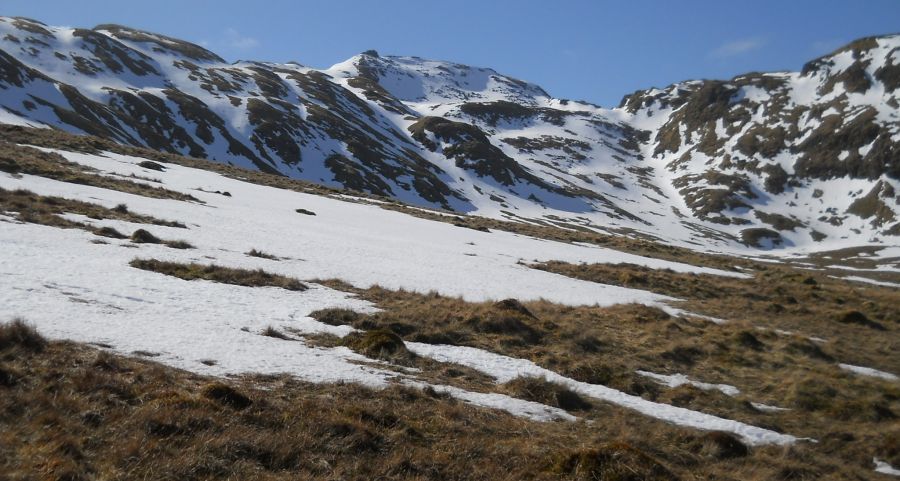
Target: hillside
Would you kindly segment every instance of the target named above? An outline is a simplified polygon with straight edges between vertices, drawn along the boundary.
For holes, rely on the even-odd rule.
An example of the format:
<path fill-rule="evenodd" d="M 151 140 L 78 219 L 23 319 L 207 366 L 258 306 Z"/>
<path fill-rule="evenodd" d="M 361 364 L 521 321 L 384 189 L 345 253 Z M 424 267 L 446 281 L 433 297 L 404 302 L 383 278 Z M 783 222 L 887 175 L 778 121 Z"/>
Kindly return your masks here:
<path fill-rule="evenodd" d="M 0 147 L 0 240 L 3 274 L 0 279 L 0 362 L 0 466 L 15 479 L 31 479 L 36 471 L 54 479 L 198 477 L 223 480 L 235 473 L 270 479 L 311 476 L 480 479 L 487 473 L 506 473 L 518 479 L 585 479 L 639 471 L 648 479 L 793 479 L 798 472 L 809 478 L 860 479 L 897 465 L 898 414 L 898 269 L 890 262 L 857 250 L 842 268 L 775 262 L 705 254 L 639 240 L 533 226 L 468 218 L 325 189 L 309 183 L 48 130 L 6 127 Z M 43 343 L 17 317 L 35 326 L 42 335 L 70 342 Z M 290 415 L 303 422 L 270 421 Z M 509 453 L 524 459 L 508 465 Z"/>
<path fill-rule="evenodd" d="M 20 18 L 0 18 L 0 480 L 193 479 L 723 480 L 729 481 L 889 479 L 900 474 L 900 278 L 897 69 L 900 35 L 861 39 L 794 72 L 747 74 L 728 81 L 695 81 L 635 92 L 613 109 L 554 98 L 541 87 L 483 68 L 368 51 L 327 69 L 247 61 L 230 63 L 196 44 L 116 25 L 74 30 Z"/>
<path fill-rule="evenodd" d="M 862 39 L 804 66 L 800 72 L 743 75 L 728 81 L 694 81 L 633 93 L 614 109 L 555 98 L 540 87 L 487 69 L 412 57 L 382 56 L 371 50 L 322 71 L 292 63 L 226 62 L 211 51 L 184 41 L 115 25 L 101 25 L 91 29 L 52 27 L 21 17 L 0 20 L 1 107 L 4 122 L 57 128 L 151 148 L 394 198 L 411 204 L 494 218 L 549 225 L 574 226 L 710 250 L 741 251 L 744 246 L 812 251 L 871 245 L 896 245 L 898 230 L 898 82 L 900 36 Z"/>

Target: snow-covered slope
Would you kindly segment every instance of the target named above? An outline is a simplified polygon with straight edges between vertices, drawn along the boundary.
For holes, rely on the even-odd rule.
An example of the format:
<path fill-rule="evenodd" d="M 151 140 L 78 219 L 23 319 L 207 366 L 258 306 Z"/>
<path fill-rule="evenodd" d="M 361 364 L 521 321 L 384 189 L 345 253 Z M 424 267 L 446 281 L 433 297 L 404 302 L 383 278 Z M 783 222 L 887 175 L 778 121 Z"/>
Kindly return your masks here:
<path fill-rule="evenodd" d="M 170 227 L 64 214 L 71 221 L 128 232 L 144 227 L 163 238 L 187 240 L 192 249 L 173 249 L 160 244 L 136 244 L 124 239 L 102 238 L 84 230 L 32 224 L 0 212 L 0 320 L 23 315 L 46 335 L 99 345 L 119 352 L 151 355 L 157 361 L 204 374 L 285 373 L 313 382 L 355 382 L 377 387 L 395 383 L 432 388 L 469 402 L 540 420 L 577 419 L 560 409 L 494 392 L 472 392 L 454 386 L 432 385 L 417 377 L 415 370 L 375 362 L 345 347 L 325 348 L 306 342 L 302 337 L 320 332 L 344 337 L 354 328 L 324 324 L 308 316 L 313 310 L 337 307 L 372 313 L 376 307 L 346 292 L 334 290 L 309 279 L 340 279 L 359 287 L 377 286 L 459 296 L 476 301 L 516 296 L 523 300 L 543 299 L 564 304 L 607 306 L 620 303 L 638 303 L 668 309 L 672 298 L 640 290 L 588 282 L 526 267 L 523 263 L 555 259 L 575 263 L 632 263 L 656 269 L 739 277 L 743 274 L 632 255 L 600 247 L 555 242 L 498 231 L 484 232 L 415 217 L 367 204 L 254 184 L 202 170 L 168 164 L 161 170 L 147 170 L 145 159 L 105 152 L 94 154 L 55 151 L 69 161 L 94 168 L 101 175 L 147 183 L 194 196 L 196 201 L 161 199 L 30 175 L 0 172 L 0 188 L 7 192 L 23 188 L 38 195 L 60 197 L 132 212 L 180 222 L 186 227 Z M 638 414 L 693 428 L 733 432 L 749 444 L 793 444 L 798 438 L 714 415 L 641 398 L 605 386 L 574 381 L 528 361 L 469 347 L 408 343 L 409 348 L 423 357 L 478 369 L 501 383 L 521 375 L 550 378 L 590 397 L 630 409 Z M 260 269 L 304 280 L 310 288 L 300 291 L 186 280 L 129 266 L 134 258 Z M 246 255 L 253 248 L 277 256 L 277 260 Z M 280 337 L 260 335 L 268 327 L 293 334 Z"/>
<path fill-rule="evenodd" d="M 900 235 L 897 187 L 900 183 L 900 35 L 859 39 L 827 56 L 807 63 L 800 72 L 752 73 L 726 81 L 685 82 L 660 89 L 638 92 L 622 100 L 622 108 L 636 116 L 637 122 L 655 132 L 646 152 L 655 160 L 695 216 L 725 226 L 749 226 L 762 224 L 765 229 L 757 228 L 740 231 L 745 241 L 794 245 L 852 236 L 873 238 Z"/>
<path fill-rule="evenodd" d="M 694 247 L 732 249 L 747 246 L 823 249 L 869 244 L 895 244 L 899 233 L 898 86 L 900 36 L 864 39 L 808 65 L 799 73 L 751 74 L 728 81 L 696 81 L 634 93 L 616 110 L 554 98 L 538 86 L 487 69 L 410 57 L 381 56 L 371 50 L 322 71 L 297 65 L 250 62 L 227 63 L 215 54 L 188 42 L 114 25 L 101 25 L 91 30 L 49 26 L 23 18 L 1 18 L 0 27 L 0 122 L 52 127 L 382 195 L 414 204 L 492 217 L 556 225 L 577 225 L 608 232 L 647 236 Z"/>

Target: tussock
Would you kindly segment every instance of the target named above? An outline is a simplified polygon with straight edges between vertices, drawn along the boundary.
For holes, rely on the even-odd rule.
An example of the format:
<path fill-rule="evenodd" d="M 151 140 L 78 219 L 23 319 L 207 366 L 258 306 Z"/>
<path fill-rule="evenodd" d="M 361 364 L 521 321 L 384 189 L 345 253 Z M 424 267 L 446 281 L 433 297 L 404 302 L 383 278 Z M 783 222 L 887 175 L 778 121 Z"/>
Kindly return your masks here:
<path fill-rule="evenodd" d="M 261 333 L 261 335 L 265 336 L 279 339 L 284 340 L 290 340 L 290 338 L 282 332 L 271 326 L 267 326 Z"/>
<path fill-rule="evenodd" d="M 159 244 L 163 242 L 163 241 L 148 231 L 144 229 L 136 229 L 130 237 L 130 240 L 135 243 L 146 243 Z"/>
<path fill-rule="evenodd" d="M 396 334 L 388 329 L 377 329 L 364 332 L 355 332 L 348 335 L 342 339 L 342 343 L 351 349 L 370 358 L 391 360 L 406 359 L 410 359 L 415 356 L 408 351 L 402 339 Z"/>
<path fill-rule="evenodd" d="M 102 227 L 93 231 L 95 235 L 106 237 L 118 239 L 124 239 L 129 237 L 111 227 Z"/>
<path fill-rule="evenodd" d="M 274 255 L 258 250 L 254 248 L 244 254 L 248 256 L 262 258 L 272 260 L 280 260 L 280 258 Z"/>
<path fill-rule="evenodd" d="M 218 403 L 240 410 L 245 409 L 252 404 L 250 398 L 239 392 L 232 386 L 219 382 L 215 382 L 205 385 L 201 390 L 202 396 Z"/>
<path fill-rule="evenodd" d="M 141 167 L 152 170 L 163 172 L 166 170 L 165 166 L 157 162 L 146 160 L 148 161 L 143 161 L 138 164 Z"/>
<path fill-rule="evenodd" d="M 39 352 L 43 350 L 47 344 L 47 340 L 41 335 L 29 324 L 20 318 L 16 318 L 6 323 L 0 324 L 0 351 L 16 348 L 19 348 L 30 351 Z"/>
<path fill-rule="evenodd" d="M 577 393 L 561 385 L 542 378 L 528 377 L 520 377 L 504 384 L 503 389 L 511 395 L 515 397 L 556 407 L 569 411 L 585 411 L 592 408 L 592 404 Z"/>
<path fill-rule="evenodd" d="M 355 311 L 341 308 L 330 308 L 328 309 L 318 310 L 309 314 L 309 316 L 323 323 L 335 326 L 349 325 L 353 325 L 363 317 L 363 315 Z"/>
<path fill-rule="evenodd" d="M 163 261 L 152 259 L 134 259 L 129 263 L 132 267 L 164 274 L 190 281 L 198 279 L 250 287 L 278 287 L 289 290 L 302 291 L 308 288 L 298 280 L 281 275 L 269 273 L 260 269 L 254 270 L 235 268 L 231 268 L 215 265 L 205 265 L 194 263 L 189 264 Z"/>
<path fill-rule="evenodd" d="M 644 452 L 624 442 L 603 443 L 595 448 L 582 449 L 571 453 L 559 460 L 552 468 L 552 472 L 559 475 L 563 475 L 570 479 L 589 481 L 600 480 L 633 481 L 676 481 L 680 479 L 659 462 Z"/>

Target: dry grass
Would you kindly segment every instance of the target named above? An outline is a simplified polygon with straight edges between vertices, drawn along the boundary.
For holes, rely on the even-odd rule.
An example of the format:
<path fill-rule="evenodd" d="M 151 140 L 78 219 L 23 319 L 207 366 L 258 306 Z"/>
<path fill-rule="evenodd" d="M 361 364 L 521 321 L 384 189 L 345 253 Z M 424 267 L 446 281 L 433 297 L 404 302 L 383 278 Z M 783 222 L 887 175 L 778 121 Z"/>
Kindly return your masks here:
<path fill-rule="evenodd" d="M 20 221 L 64 228 L 78 228 L 95 232 L 99 235 L 110 236 L 104 233 L 103 228 L 95 229 L 85 224 L 65 219 L 60 215 L 66 213 L 83 215 L 90 218 L 99 220 L 104 219 L 120 220 L 130 222 L 184 228 L 184 223 L 162 220 L 154 217 L 130 212 L 124 204 L 112 209 L 95 204 L 51 196 L 42 196 L 26 190 L 7 190 L 0 188 L 0 212 L 14 213 L 16 219 Z"/>
<path fill-rule="evenodd" d="M 521 303 L 511 300 L 494 303 L 469 303 L 456 298 L 377 288 L 356 289 L 336 281 L 321 281 L 333 287 L 348 290 L 376 304 L 382 311 L 368 315 L 335 308 L 310 314 L 320 321 L 335 325 L 347 324 L 362 330 L 388 329 L 409 341 L 465 345 L 525 359 L 575 379 L 608 386 L 655 401 L 676 405 L 796 435 L 828 440 L 832 450 L 844 450 L 844 462 L 859 463 L 875 452 L 884 452 L 900 430 L 900 384 L 841 372 L 835 362 L 846 362 L 899 372 L 896 355 L 899 340 L 897 323 L 885 321 L 885 331 L 837 320 L 850 301 L 845 299 L 840 311 L 827 315 L 828 303 L 820 303 L 816 312 L 803 319 L 802 332 L 828 336 L 829 342 L 820 343 L 798 334 L 776 333 L 801 321 L 775 317 L 766 311 L 756 313 L 743 309 L 741 315 L 767 321 L 763 330 L 745 318 L 733 318 L 729 324 L 718 325 L 696 318 L 670 316 L 655 308 L 637 305 L 620 305 L 607 308 L 562 306 L 542 301 Z M 735 397 L 686 385 L 671 389 L 634 373 L 638 369 L 661 373 L 683 373 L 698 381 L 733 384 L 742 391 Z M 561 406 L 554 387 L 533 379 L 521 379 L 498 389 L 515 396 Z M 838 281 L 807 282 L 788 276 L 763 279 L 775 291 L 789 292 L 792 282 L 807 290 L 814 285 L 821 296 L 828 296 L 849 286 Z M 888 312 L 897 293 L 888 290 L 857 302 L 868 303 L 872 317 Z M 578 414 L 603 423 L 604 403 L 594 403 L 594 408 Z M 664 273 L 675 277 L 652 284 L 685 290 L 680 274 Z M 763 412 L 752 406 L 751 401 L 786 407 L 789 411 Z M 697 289 L 708 302 L 716 297 L 712 284 Z M 747 286 L 747 290 L 763 295 L 766 290 Z M 721 292 L 724 303 L 733 298 Z M 718 283 L 728 290 L 730 281 Z M 735 291 L 734 298 L 741 299 L 741 291 Z"/>
<path fill-rule="evenodd" d="M 272 326 L 267 326 L 261 333 L 261 335 L 278 339 L 285 340 L 291 340 L 288 336 L 274 327 Z"/>
<path fill-rule="evenodd" d="M 193 249 L 194 245 L 182 240 L 163 240 L 157 237 L 145 229 L 136 229 L 130 237 L 131 241 L 138 244 L 146 243 L 153 244 L 162 244 L 172 248 L 181 249 Z"/>
<path fill-rule="evenodd" d="M 160 187 L 148 185 L 120 178 L 101 175 L 100 172 L 87 166 L 69 161 L 59 154 L 45 152 L 31 147 L 19 145 L 6 141 L 0 141 L 0 170 L 15 175 L 26 174 L 44 177 L 64 182 L 85 185 L 119 191 L 152 198 L 199 202 L 199 199 L 192 196 Z"/>
<path fill-rule="evenodd" d="M 396 334 L 388 329 L 377 329 L 369 331 L 352 333 L 342 338 L 342 344 L 359 353 L 371 358 L 378 359 L 400 361 L 414 357 L 414 355 L 408 351 L 402 339 Z"/>
<path fill-rule="evenodd" d="M 361 290 L 333 281 L 324 284 L 356 293 L 383 309 L 371 315 L 331 309 L 313 314 L 319 321 L 366 330 L 343 339 L 308 336 L 306 341 L 328 346 L 345 345 L 369 357 L 420 368 L 423 379 L 478 390 L 494 390 L 571 409 L 592 423 L 535 423 L 399 387 L 375 392 L 356 386 L 311 386 L 287 378 L 262 376 L 224 384 L 148 363 L 104 354 L 74 344 L 46 343 L 43 352 L 27 348 L 28 327 L 0 327 L 0 471 L 18 479 L 378 479 L 826 479 L 866 479 L 874 455 L 900 466 L 900 385 L 839 371 L 836 361 L 900 372 L 898 291 L 856 286 L 814 274 L 727 257 L 702 254 L 639 239 L 477 218 L 448 217 L 391 203 L 385 207 L 478 230 L 503 230 L 567 242 L 587 242 L 654 257 L 730 269 L 738 265 L 755 271 L 749 280 L 648 270 L 634 266 L 577 266 L 550 262 L 536 267 L 576 278 L 654 291 L 683 298 L 685 309 L 731 320 L 722 327 L 697 318 L 673 317 L 656 308 L 637 305 L 568 307 L 545 302 L 470 303 L 444 296 L 373 288 Z M 747 448 L 727 435 L 681 429 L 599 401 L 581 406 L 559 386 L 531 377 L 495 387 L 484 375 L 410 355 L 405 341 L 466 345 L 530 360 L 571 378 L 821 441 L 789 448 Z M 92 152 L 107 150 L 210 170 L 262 185 L 327 195 L 338 191 L 275 176 L 61 133 L 0 126 L 8 140 Z M 203 279 L 240 285 L 306 289 L 300 281 L 261 271 L 136 259 L 130 265 L 188 280 Z M 2 211 L 15 212 L 21 220 L 85 229 L 57 215 L 65 212 L 86 213 L 92 204 L 59 204 L 59 199 L 2 191 Z M 3 168 L 71 181 L 96 182 L 106 178 L 32 149 L 18 153 L 30 159 L 25 164 L 0 155 Z M 736 398 L 688 386 L 670 389 L 634 373 L 638 369 L 664 373 L 684 373 L 699 381 L 734 384 L 742 390 Z M 778 413 L 760 412 L 750 400 L 792 408 Z M 104 219 L 134 216 L 125 207 L 101 211 Z M 133 189 L 126 184 L 99 184 L 106 188 Z M 97 230 L 97 234 L 116 238 L 122 233 Z M 274 328 L 262 334 L 288 339 Z M 824 337 L 828 342 L 811 341 L 808 335 Z"/>
<path fill-rule="evenodd" d="M 254 248 L 244 254 L 248 256 L 262 258 L 272 260 L 280 260 L 280 258 L 274 255 L 258 250 Z"/>
<path fill-rule="evenodd" d="M 837 446 L 831 441 L 785 448 L 759 448 L 750 450 L 728 435 L 693 431 L 631 415 L 627 411 L 601 405 L 595 407 L 602 422 L 538 423 L 401 386 L 375 391 L 355 385 L 311 385 L 280 376 L 258 376 L 228 381 L 214 380 L 133 358 L 126 358 L 67 342 L 50 342 L 39 352 L 16 345 L 0 347 L 0 371 L 14 373 L 15 383 L 0 386 L 0 471 L 10 480 L 133 479 L 323 479 L 590 480 L 719 479 L 723 480 L 862 479 L 869 477 L 871 459 L 852 463 L 825 455 Z M 887 443 L 878 454 L 885 459 L 893 445 Z"/>
<path fill-rule="evenodd" d="M 15 348 L 20 348 L 36 352 L 42 351 L 47 346 L 47 340 L 42 336 L 30 325 L 20 318 L 17 318 L 7 323 L 0 324 L 0 351 Z"/>
<path fill-rule="evenodd" d="M 198 279 L 249 287 L 279 287 L 287 290 L 298 291 L 306 290 L 307 286 L 296 279 L 267 272 L 261 269 L 254 270 L 193 263 L 182 263 L 162 261 L 154 259 L 135 259 L 130 262 L 131 267 L 156 272 L 189 281 Z"/>
<path fill-rule="evenodd" d="M 514 397 L 563 409 L 567 411 L 586 411 L 592 408 L 592 403 L 566 387 L 542 378 L 528 377 L 520 377 L 505 383 L 502 387 L 503 391 Z"/>
<path fill-rule="evenodd" d="M 900 357 L 888 355 L 900 347 L 900 308 L 900 291 L 892 288 L 860 285 L 830 278 L 826 275 L 772 265 L 760 268 L 745 279 L 698 274 L 681 274 L 665 270 L 655 270 L 627 264 L 611 265 L 598 264 L 579 265 L 551 262 L 532 266 L 537 268 L 584 280 L 651 291 L 684 299 L 678 306 L 690 311 L 726 319 L 734 323 L 806 334 L 829 340 L 823 347 L 802 337 L 788 341 L 789 348 L 809 356 L 829 360 L 834 357 L 848 363 L 872 366 L 900 373 Z M 743 333 L 743 341 L 763 347 L 748 337 L 759 333 Z M 877 331 L 884 334 L 873 336 Z"/>
<path fill-rule="evenodd" d="M 573 479 L 589 481 L 599 480 L 622 481 L 677 481 L 679 478 L 658 461 L 640 450 L 626 443 L 621 442 L 605 443 L 593 448 L 579 450 L 562 457 L 552 468 L 555 473 L 561 475 L 569 475 Z"/>

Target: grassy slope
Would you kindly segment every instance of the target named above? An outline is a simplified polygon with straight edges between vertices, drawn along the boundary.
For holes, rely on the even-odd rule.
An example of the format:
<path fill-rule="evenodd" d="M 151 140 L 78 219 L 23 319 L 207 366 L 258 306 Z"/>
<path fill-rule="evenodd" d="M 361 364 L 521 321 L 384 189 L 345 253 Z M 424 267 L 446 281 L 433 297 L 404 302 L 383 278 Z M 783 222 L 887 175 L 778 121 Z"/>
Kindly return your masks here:
<path fill-rule="evenodd" d="M 309 385 L 284 377 L 250 377 L 222 382 L 137 359 L 117 356 L 87 346 L 66 342 L 46 342 L 25 326 L 0 326 L 0 476 L 5 479 L 480 479 L 612 479 L 635 480 L 692 479 L 863 479 L 868 471 L 825 455 L 834 442 L 785 448 L 758 448 L 749 452 L 729 437 L 677 428 L 602 406 L 598 423 L 537 423 L 423 392 L 397 387 L 375 392 L 355 385 Z"/>
<path fill-rule="evenodd" d="M 900 465 L 899 385 L 840 372 L 837 361 L 897 371 L 899 293 L 895 289 L 864 287 L 790 268 L 698 253 L 640 240 L 476 218 L 444 217 L 393 203 L 388 208 L 473 228 L 501 229 L 558 240 L 590 242 L 655 257 L 726 268 L 738 266 L 757 270 L 751 280 L 734 280 L 621 266 L 580 266 L 550 263 L 535 267 L 582 279 L 656 291 L 686 299 L 686 309 L 732 320 L 724 327 L 642 306 L 566 307 L 544 302 L 499 305 L 467 303 L 457 299 L 375 288 L 362 291 L 338 282 L 326 283 L 373 301 L 385 312 L 368 316 L 331 312 L 319 313 L 321 319 L 369 330 L 389 329 L 405 340 L 471 345 L 533 361 L 577 379 L 606 384 L 641 396 L 821 440 L 791 448 L 758 448 L 745 453 L 729 438 L 676 428 L 600 402 L 586 408 L 552 387 L 519 380 L 499 387 L 475 373 L 388 353 L 387 359 L 421 367 L 426 378 L 477 390 L 493 390 L 563 406 L 571 402 L 575 413 L 594 423 L 536 423 L 399 388 L 376 392 L 354 386 L 310 386 L 285 378 L 244 378 L 235 383 L 254 403 L 241 411 L 205 396 L 204 386 L 214 381 L 142 361 L 117 357 L 71 343 L 52 343 L 40 351 L 0 342 L 0 456 L 11 479 L 176 479 L 277 478 L 281 477 L 354 478 L 533 479 L 563 477 L 582 479 L 634 470 L 644 474 L 619 479 L 797 479 L 860 479 L 870 476 L 873 455 Z M 202 168 L 266 185 L 327 195 L 336 191 L 293 180 L 52 131 L 37 131 L 0 126 L 8 140 L 85 151 L 104 149 Z M 169 223 L 155 219 L 132 219 L 126 209 L 111 209 L 20 192 L 2 192 L 2 207 L 22 221 L 77 228 L 57 215 L 66 212 L 149 223 Z M 39 168 L 47 176 L 152 196 L 170 194 L 133 187 L 126 178 L 108 182 L 95 173 L 7 144 L 19 172 Z M 737 399 L 685 386 L 669 390 L 633 373 L 635 369 L 686 374 L 703 381 L 733 383 L 743 391 Z M 767 415 L 751 407 L 749 400 L 788 406 L 794 410 Z M 351 338 L 345 343 L 372 357 L 385 357 L 385 348 L 370 349 Z M 307 341 L 335 345 L 335 339 L 311 338 Z M 807 339 L 809 334 L 827 338 L 825 345 Z M 774 329 L 796 331 L 794 335 L 777 334 Z M 867 318 L 845 316 L 855 310 Z"/>

